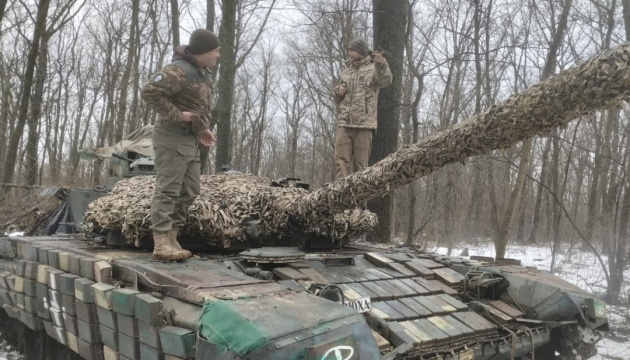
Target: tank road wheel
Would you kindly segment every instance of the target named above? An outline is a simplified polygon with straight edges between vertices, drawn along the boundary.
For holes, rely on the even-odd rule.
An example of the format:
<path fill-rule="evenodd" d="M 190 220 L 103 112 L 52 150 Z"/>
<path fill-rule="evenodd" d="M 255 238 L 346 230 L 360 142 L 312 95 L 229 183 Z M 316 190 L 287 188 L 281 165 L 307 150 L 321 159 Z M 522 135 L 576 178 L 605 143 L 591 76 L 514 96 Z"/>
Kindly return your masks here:
<path fill-rule="evenodd" d="M 535 358 L 538 360 L 585 360 L 597 355 L 596 343 L 601 337 L 598 333 L 587 327 L 576 325 L 566 325 L 552 331 L 550 342 L 544 346 L 536 350 L 536 354 Z"/>

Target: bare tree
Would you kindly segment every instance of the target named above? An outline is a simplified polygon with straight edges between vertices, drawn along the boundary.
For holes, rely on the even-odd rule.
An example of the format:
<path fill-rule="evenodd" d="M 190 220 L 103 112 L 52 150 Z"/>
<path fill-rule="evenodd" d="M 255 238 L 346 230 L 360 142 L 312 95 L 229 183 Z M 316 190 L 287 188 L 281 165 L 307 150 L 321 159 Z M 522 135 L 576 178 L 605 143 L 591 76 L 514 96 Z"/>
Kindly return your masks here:
<path fill-rule="evenodd" d="M 2 23 L 2 20 L 4 16 L 6 7 L 8 2 L 8 0 L 0 0 L 0 23 Z M 1 32 L 0 34 L 1 36 Z"/>
<path fill-rule="evenodd" d="M 139 4 L 140 0 L 132 0 L 131 3 L 132 12 L 129 27 L 129 35 L 127 41 L 127 46 L 128 51 L 126 61 L 120 82 L 118 111 L 116 117 L 116 129 L 114 137 L 116 141 L 122 140 L 125 129 L 128 125 L 127 101 L 130 82 L 131 82 L 131 75 L 134 71 L 133 68 L 136 63 L 137 51 L 139 19 Z M 139 89 L 134 89 L 136 94 Z M 171 0 L 176 3 L 178 0 Z"/>
<path fill-rule="evenodd" d="M 35 82 L 27 121 L 29 129 L 27 138 L 25 159 L 26 165 L 26 183 L 33 186 L 38 180 L 38 159 L 40 158 L 38 152 L 40 117 L 42 113 L 42 100 L 44 97 L 44 88 L 48 70 L 49 46 L 50 38 L 74 18 L 75 15 L 79 12 L 82 5 L 73 10 L 76 0 L 71 0 L 64 3 L 56 4 L 52 14 L 48 18 L 48 26 L 39 39 L 40 43 L 35 78 Z"/>
<path fill-rule="evenodd" d="M 14 114 L 16 110 L 14 104 L 14 95 L 16 92 L 12 83 L 10 74 L 13 72 L 11 70 L 15 65 L 6 62 L 11 60 L 6 58 L 0 53 L 0 92 L 1 96 L 0 105 L 0 162 L 4 162 L 6 152 L 7 136 L 9 129 L 13 128 L 15 118 Z M 0 178 L 4 179 L 5 167 L 0 167 Z"/>
<path fill-rule="evenodd" d="M 231 127 L 235 77 L 238 69 L 258 42 L 264 30 L 271 12 L 277 0 L 271 0 L 264 16 L 252 40 L 243 45 L 245 28 L 255 11 L 252 10 L 264 4 L 258 0 L 250 4 L 253 8 L 243 12 L 244 4 L 236 0 L 227 0 L 222 3 L 222 19 L 219 32 L 219 40 L 221 44 L 221 57 L 219 65 L 219 77 L 217 89 L 218 95 L 217 104 L 214 110 L 213 117 L 217 125 L 217 148 L 215 165 L 216 171 L 220 171 L 223 165 L 231 165 L 232 139 L 232 131 Z M 242 54 L 237 53 L 243 44 Z"/>
<path fill-rule="evenodd" d="M 290 60 L 290 70 L 286 73 L 286 77 L 285 81 L 291 86 L 288 90 L 280 89 L 278 96 L 278 102 L 285 119 L 286 129 L 286 137 L 288 156 L 287 175 L 291 177 L 297 177 L 298 143 L 300 136 L 302 122 L 309 108 L 304 95 L 306 92 L 304 84 L 305 76 L 305 65 L 301 58 L 295 58 Z"/>
<path fill-rule="evenodd" d="M 251 164 L 250 168 L 252 173 L 256 175 L 260 174 L 260 170 L 262 159 L 262 152 L 264 145 L 264 134 L 270 124 L 268 109 L 268 105 L 272 94 L 272 86 L 275 82 L 272 72 L 272 65 L 275 60 L 273 54 L 273 47 L 267 49 L 262 51 L 262 58 L 259 66 L 255 66 L 256 72 L 262 76 L 262 83 L 255 86 L 256 91 L 259 95 L 258 102 L 258 108 L 255 114 L 249 113 L 249 117 L 252 131 L 251 136 L 251 153 L 250 158 Z"/>
<path fill-rule="evenodd" d="M 625 139 L 625 146 L 619 146 L 619 148 L 625 148 L 626 152 L 622 157 L 620 169 L 622 173 L 616 177 L 614 175 L 610 177 L 610 192 L 615 194 L 609 197 L 610 206 L 614 206 L 619 209 L 618 214 L 614 217 L 618 218 L 618 226 L 613 226 L 616 234 L 610 237 L 613 243 L 608 246 L 608 269 L 610 274 L 605 299 L 609 303 L 618 303 L 622 286 L 625 280 L 624 272 L 627 268 L 630 245 L 630 238 L 628 234 L 628 229 L 630 217 L 630 183 L 627 178 L 630 174 L 630 168 L 627 149 L 630 149 L 630 134 L 626 125 L 624 133 Z M 625 40 L 630 42 L 630 1 L 626 0 L 622 0 L 625 30 Z M 605 14 L 607 15 L 609 32 L 605 38 L 605 44 L 610 41 L 612 31 L 614 27 L 614 15 L 616 7 L 616 1 L 613 0 L 609 9 L 604 9 Z M 616 121 L 619 126 L 619 110 L 609 110 L 610 122 Z M 623 131 L 617 126 L 614 133 L 618 134 Z M 622 179 L 617 183 L 615 183 L 615 178 Z M 615 188 L 619 190 L 614 191 Z"/>
<path fill-rule="evenodd" d="M 173 36 L 173 48 L 180 46 L 180 12 L 178 2 L 178 0 L 169 0 L 171 8 L 171 25 Z"/>
<path fill-rule="evenodd" d="M 377 113 L 378 124 L 369 161 L 372 164 L 384 158 L 398 148 L 398 133 L 400 117 L 400 111 L 402 100 L 402 84 L 407 14 L 409 3 L 405 0 L 373 0 L 374 47 L 384 52 L 393 76 L 392 84 L 388 87 L 380 90 L 379 95 Z M 381 242 L 390 242 L 394 212 L 393 196 L 390 194 L 371 202 L 370 209 L 378 215 L 379 224 L 375 231 L 375 238 Z"/>
<path fill-rule="evenodd" d="M 20 104 L 16 127 L 11 134 L 4 166 L 5 170 L 3 178 L 3 183 L 10 183 L 14 175 L 19 143 L 23 134 L 24 127 L 27 121 L 29 105 L 31 98 L 31 91 L 33 84 L 36 63 L 40 46 L 40 40 L 46 30 L 46 20 L 50 3 L 50 0 L 41 0 L 38 7 L 37 12 L 31 45 L 26 60 L 26 68 L 21 91 Z"/>
<path fill-rule="evenodd" d="M 499 223 L 499 227 L 495 241 L 495 250 L 497 258 L 504 258 L 508 240 L 515 222 L 518 210 L 521 206 L 521 200 L 525 186 L 525 181 L 528 174 L 532 153 L 533 138 L 524 141 L 521 151 L 521 157 L 517 175 L 514 186 L 510 194 L 510 198 L 507 208 L 501 212 L 502 216 L 497 214 L 500 219 Z M 552 40 L 550 44 L 542 76 L 542 81 L 555 73 L 558 50 L 563 40 L 565 30 L 567 26 L 567 18 L 573 2 L 573 0 L 564 0 L 562 10 L 557 25 L 553 29 Z"/>
<path fill-rule="evenodd" d="M 214 26 L 216 13 L 215 8 L 215 4 L 214 0 L 206 0 L 206 8 L 207 12 L 206 19 L 206 29 L 211 30 L 209 31 L 214 31 Z"/>
<path fill-rule="evenodd" d="M 222 19 L 219 32 L 219 40 L 221 44 L 221 56 L 219 66 L 219 79 L 217 88 L 218 94 L 218 100 L 215 109 L 215 116 L 213 116 L 217 125 L 217 136 L 216 171 L 220 171 L 222 166 L 227 165 L 229 166 L 231 162 L 230 151 L 231 141 L 231 125 L 232 107 L 234 92 L 234 84 L 236 72 L 236 22 L 237 0 L 224 0 L 222 4 Z"/>
<path fill-rule="evenodd" d="M 206 29 L 214 32 L 214 28 L 216 12 L 215 9 L 215 4 L 214 0 L 206 0 Z M 200 153 L 201 173 L 203 174 L 207 173 L 206 169 L 209 169 L 207 165 L 210 152 L 210 148 L 202 146 L 199 149 Z M 216 75 L 217 74 L 213 73 L 213 82 L 216 78 Z M 214 122 L 213 124 L 210 126 L 214 126 Z"/>
<path fill-rule="evenodd" d="M 426 42 L 418 41 L 418 50 L 415 52 L 414 33 L 416 26 L 414 14 L 414 8 L 417 2 L 414 0 L 410 5 L 407 16 L 408 16 L 405 47 L 406 63 L 408 70 L 407 83 L 405 87 L 405 102 L 408 111 L 404 111 L 404 117 L 409 119 L 402 124 L 408 123 L 408 128 L 412 131 L 405 131 L 408 137 L 405 143 L 410 144 L 418 142 L 419 138 L 419 127 L 420 123 L 418 113 L 418 109 L 424 90 L 424 80 L 426 73 L 421 69 L 421 65 L 425 59 L 425 55 L 428 50 L 428 46 Z M 427 216 L 424 223 L 420 227 L 416 228 L 416 204 L 417 200 L 416 181 L 409 184 L 408 195 L 409 199 L 408 212 L 409 217 L 407 226 L 406 245 L 411 246 L 417 234 L 424 229 L 432 217 L 431 215 Z M 422 37 L 431 37 L 431 34 L 436 30 L 435 24 L 430 24 L 425 31 L 428 33 Z M 427 208 L 430 209 L 427 213 L 432 214 L 436 204 L 434 202 Z M 415 94 L 412 101 L 412 93 L 416 82 Z"/>

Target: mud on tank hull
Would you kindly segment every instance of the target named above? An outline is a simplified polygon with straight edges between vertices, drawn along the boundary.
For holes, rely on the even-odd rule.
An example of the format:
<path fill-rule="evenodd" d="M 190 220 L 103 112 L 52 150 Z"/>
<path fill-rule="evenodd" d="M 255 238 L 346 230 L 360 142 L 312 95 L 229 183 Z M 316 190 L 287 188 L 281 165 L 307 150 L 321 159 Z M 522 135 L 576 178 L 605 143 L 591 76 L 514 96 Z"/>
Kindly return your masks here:
<path fill-rule="evenodd" d="M 534 350 L 536 359 L 568 359 L 591 356 L 597 339 L 593 329 L 606 327 L 607 323 L 601 304 L 584 292 L 556 278 L 551 295 L 537 289 L 536 301 L 520 300 L 526 292 L 516 276 L 533 288 L 551 280 L 544 272 L 516 267 L 478 267 L 478 262 L 424 254 L 409 248 L 378 248 L 368 244 L 353 245 L 337 252 L 305 254 L 293 249 L 260 249 L 233 255 L 207 255 L 177 263 L 155 262 L 148 251 L 99 247 L 82 240 L 53 237 L 17 237 L 0 239 L 0 264 L 6 271 L 0 275 L 0 302 L 6 314 L 62 349 L 69 349 L 80 359 L 319 359 L 530 359 Z M 489 273 L 481 283 L 474 278 L 478 273 Z M 561 317 L 553 306 L 565 309 Z M 566 300 L 576 305 L 567 311 Z"/>

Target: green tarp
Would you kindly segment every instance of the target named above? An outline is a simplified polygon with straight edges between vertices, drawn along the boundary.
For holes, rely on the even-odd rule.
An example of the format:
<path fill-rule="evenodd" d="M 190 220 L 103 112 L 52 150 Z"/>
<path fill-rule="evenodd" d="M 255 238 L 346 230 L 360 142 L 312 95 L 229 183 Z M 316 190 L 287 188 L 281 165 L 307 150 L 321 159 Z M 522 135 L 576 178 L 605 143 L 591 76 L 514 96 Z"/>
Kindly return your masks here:
<path fill-rule="evenodd" d="M 200 332 L 203 338 L 210 342 L 233 352 L 241 356 L 265 344 L 268 340 L 264 335 L 257 323 L 249 321 L 229 306 L 227 302 L 221 301 L 213 301 L 204 303 L 201 317 Z"/>

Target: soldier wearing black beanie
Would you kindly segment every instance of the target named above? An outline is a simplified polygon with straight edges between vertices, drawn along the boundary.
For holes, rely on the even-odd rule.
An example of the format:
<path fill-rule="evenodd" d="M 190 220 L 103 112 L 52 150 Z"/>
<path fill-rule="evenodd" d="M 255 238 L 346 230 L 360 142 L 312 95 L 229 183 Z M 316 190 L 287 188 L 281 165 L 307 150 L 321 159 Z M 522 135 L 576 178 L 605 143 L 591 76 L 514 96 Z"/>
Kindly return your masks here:
<path fill-rule="evenodd" d="M 158 113 L 153 132 L 153 146 L 155 153 L 155 167 L 156 171 L 155 190 L 151 208 L 151 223 L 154 244 L 153 255 L 154 260 L 171 261 L 185 260 L 193 255 L 190 251 L 182 248 L 178 241 L 179 230 L 187 223 L 188 209 L 199 194 L 201 169 L 199 145 L 210 146 L 217 140 L 210 129 L 213 89 L 211 69 L 216 66 L 220 58 L 220 46 L 218 38 L 213 32 L 205 29 L 196 29 L 191 34 L 189 44 L 176 47 L 172 62 L 154 74 L 142 90 L 143 100 Z"/>
<path fill-rule="evenodd" d="M 197 55 L 206 53 L 212 51 L 220 46 L 219 40 L 216 34 L 206 29 L 197 29 L 192 32 L 187 49 L 193 54 Z"/>

